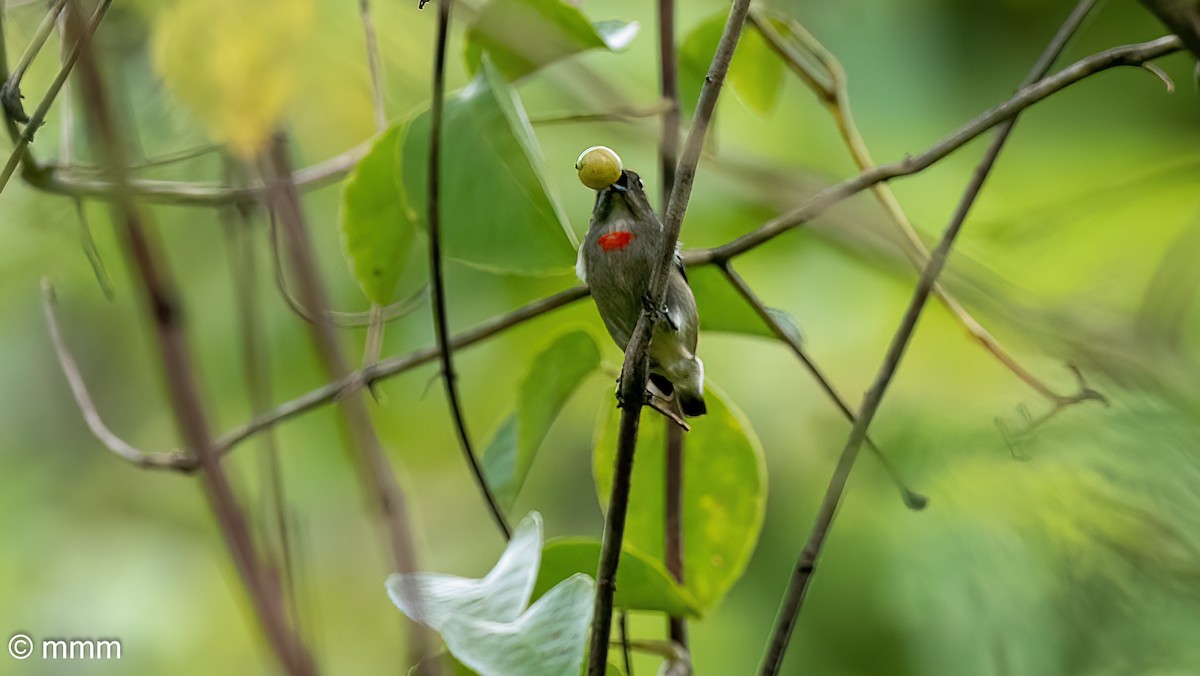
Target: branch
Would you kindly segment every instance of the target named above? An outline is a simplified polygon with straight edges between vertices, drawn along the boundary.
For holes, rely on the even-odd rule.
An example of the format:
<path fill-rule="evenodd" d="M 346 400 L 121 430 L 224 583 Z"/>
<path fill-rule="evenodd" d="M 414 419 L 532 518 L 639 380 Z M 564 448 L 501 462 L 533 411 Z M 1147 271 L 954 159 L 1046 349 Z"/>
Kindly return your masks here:
<path fill-rule="evenodd" d="M 234 202 L 250 201 L 263 197 L 268 189 L 259 180 L 242 187 L 232 187 L 215 183 L 170 181 L 128 178 L 124 187 L 131 196 L 146 203 L 214 207 Z M 112 200 L 116 198 L 116 187 L 112 181 L 80 175 L 61 166 L 50 164 L 22 176 L 31 187 L 45 192 L 76 197 Z M 334 184 L 350 172 L 370 148 L 368 141 L 333 157 L 293 172 L 293 181 L 298 189 L 311 190 Z"/>
<path fill-rule="evenodd" d="M 988 130 L 1014 117 L 1027 108 L 1092 75 L 1118 66 L 1136 66 L 1181 50 L 1182 44 L 1176 36 L 1167 36 L 1152 41 L 1116 47 L 1085 58 L 1055 74 L 1023 87 L 1009 99 L 964 125 L 921 154 L 878 167 L 824 189 L 793 210 L 769 221 L 755 230 L 719 247 L 690 252 L 684 261 L 689 264 L 717 263 L 741 254 L 809 221 L 833 205 L 881 182 L 918 173 L 934 164 Z"/>
<path fill-rule="evenodd" d="M 90 394 L 77 363 L 66 344 L 57 315 L 57 299 L 54 289 L 47 278 L 42 279 L 42 296 L 43 312 L 57 358 L 67 380 L 75 400 L 92 435 L 113 453 L 139 468 L 175 470 L 189 472 L 196 470 L 197 464 L 195 460 L 177 452 L 152 454 L 137 449 L 110 430 L 101 417 Z"/>
<path fill-rule="evenodd" d="M 819 509 L 813 529 L 794 569 L 761 670 L 763 676 L 778 674 L 793 630 L 826 536 L 835 515 L 859 449 L 914 332 L 921 313 L 971 207 L 1005 143 L 1016 121 L 1015 115 L 1000 126 L 982 161 L 976 169 L 957 208 L 924 270 L 903 318 L 890 344 L 884 360 L 871 387 L 867 392 Z M 1045 75 L 1092 7 L 1094 0 L 1081 0 L 1046 48 L 1026 79 L 1025 85 L 1036 82 Z"/>
<path fill-rule="evenodd" d="M 588 665 L 588 676 L 603 676 L 606 668 L 615 580 L 624 532 L 638 428 L 648 374 L 647 350 L 655 316 L 644 311 L 639 318 L 626 349 L 619 390 L 622 410 L 612 485 L 597 576 Z M 734 51 L 738 42 L 749 6 L 749 0 L 734 0 L 702 88 L 685 148 L 675 172 L 676 183 L 665 211 L 663 248 L 659 255 L 648 293 L 657 308 L 662 305 L 682 223 L 690 196 L 696 168 L 716 103 Z"/>
<path fill-rule="evenodd" d="M 316 668 L 305 646 L 286 618 L 278 577 L 261 560 L 246 518 L 238 502 L 232 485 L 214 450 L 206 416 L 168 265 L 134 202 L 122 188 L 125 183 L 123 147 L 116 119 L 111 109 L 96 60 L 87 47 L 87 35 L 75 25 L 81 20 L 72 12 L 67 13 L 73 32 L 81 36 L 78 46 L 88 54 L 79 61 L 84 108 L 98 158 L 111 167 L 118 198 L 114 205 L 113 221 L 117 224 L 144 294 L 146 305 L 154 320 L 155 333 L 167 382 L 167 388 L 178 428 L 191 455 L 197 460 L 207 497 L 266 637 L 285 671 L 297 675 L 316 674 Z M 104 1 L 97 13 L 108 5 Z"/>
<path fill-rule="evenodd" d="M 787 330 L 769 310 L 749 285 L 733 267 L 730 262 L 719 267 L 735 289 L 755 312 L 788 347 L 813 377 L 829 398 L 852 424 L 856 422 L 856 415 L 828 378 L 807 353 L 803 346 L 793 333 Z M 915 510 L 923 509 L 928 503 L 927 497 L 909 488 L 900 476 L 898 471 L 874 441 L 867 437 L 865 442 L 876 456 L 901 494 L 903 500 L 908 507 Z"/>
<path fill-rule="evenodd" d="M 507 541 L 511 536 L 511 529 L 489 486 L 472 448 L 457 389 L 447 315 L 447 307 L 442 266 L 440 222 L 441 137 L 445 92 L 445 65 L 447 36 L 453 0 L 441 0 L 438 4 L 438 27 L 434 66 L 430 140 L 428 163 L 428 234 L 430 271 L 433 293 L 433 315 L 445 389 L 460 447 L 479 490 L 485 500 L 495 522 Z"/>
<path fill-rule="evenodd" d="M 667 105 L 663 111 L 659 148 L 661 192 L 660 209 L 664 214 L 674 188 L 680 129 L 680 104 L 678 88 L 677 55 L 675 40 L 675 0 L 658 0 L 658 9 L 660 78 L 661 96 Z M 677 583 L 682 585 L 684 581 L 683 509 L 684 481 L 683 457 L 686 443 L 683 428 L 665 420 L 665 463 L 664 556 L 667 568 Z M 688 634 L 686 620 L 681 616 L 669 616 L 668 621 L 669 639 L 688 649 Z M 628 637 L 622 634 L 622 641 L 628 654 Z"/>
<path fill-rule="evenodd" d="M 88 44 L 106 13 L 113 0 L 100 0 L 86 28 L 78 32 L 79 39 L 62 65 L 43 98 L 29 118 L 24 128 L 14 140 L 14 148 L 0 174 L 0 193 L 5 188 L 18 163 L 23 160 L 27 148 L 39 127 L 43 124 L 50 108 L 83 50 Z M 10 118 L 8 123 L 11 131 L 16 129 L 15 124 Z M 33 164 L 30 159 L 26 166 Z"/>
<path fill-rule="evenodd" d="M 22 55 L 13 71 L 0 86 L 0 106 L 8 117 L 20 123 L 28 123 L 31 119 L 25 114 L 21 100 L 20 83 L 30 65 L 55 27 L 58 18 L 66 4 L 66 0 L 55 0 L 35 31 L 34 37 Z"/>
<path fill-rule="evenodd" d="M 749 20 L 764 38 L 769 46 L 818 96 L 832 116 L 847 147 L 860 171 L 869 171 L 875 168 L 874 162 L 854 121 L 849 102 L 845 72 L 840 62 L 797 22 L 788 18 L 788 27 L 795 41 L 805 52 L 797 54 L 760 10 L 750 13 Z M 1078 395 L 1066 396 L 1058 394 L 1004 350 L 995 337 L 974 318 L 954 295 L 939 282 L 934 285 L 934 293 L 963 327 L 981 346 L 1025 383 L 1057 407 L 1082 402 Z M 900 248 L 918 273 L 928 261 L 929 253 L 888 184 L 881 181 L 870 187 L 877 200 L 907 245 Z M 806 57 L 823 69 L 825 73 L 819 73 Z"/>

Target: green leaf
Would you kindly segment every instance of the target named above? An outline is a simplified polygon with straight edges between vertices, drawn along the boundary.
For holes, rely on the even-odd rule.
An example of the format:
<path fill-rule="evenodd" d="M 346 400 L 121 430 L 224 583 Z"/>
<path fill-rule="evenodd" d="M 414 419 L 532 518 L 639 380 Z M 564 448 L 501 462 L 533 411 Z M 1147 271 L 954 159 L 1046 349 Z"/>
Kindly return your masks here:
<path fill-rule="evenodd" d="M 441 226 L 445 255 L 466 264 L 500 273 L 535 275 L 570 272 L 575 262 L 577 243 L 564 212 L 544 175 L 540 150 L 524 110 L 514 90 L 486 63 L 477 77 L 445 105 L 442 133 Z M 420 226 L 426 227 L 427 174 L 430 118 L 427 111 L 413 119 L 400 153 L 403 187 Z"/>
<path fill-rule="evenodd" d="M 765 115 L 773 110 L 781 95 L 783 79 L 783 64 L 757 30 L 744 30 L 729 67 L 726 80 L 736 97 L 756 114 Z M 728 16 L 727 12 L 721 12 L 702 21 L 684 38 L 679 48 L 680 92 L 682 105 L 690 114 L 694 108 Z"/>
<path fill-rule="evenodd" d="M 590 49 L 603 48 L 615 51 L 625 48 L 637 33 L 639 24 L 607 20 L 593 25 L 576 6 L 557 0 L 491 0 L 481 10 L 467 32 L 465 52 L 468 70 L 474 75 L 479 69 L 482 54 L 486 52 L 491 61 L 504 77 L 512 82 L 559 60 Z"/>
<path fill-rule="evenodd" d="M 688 420 L 693 429 L 685 435 L 683 515 L 684 567 L 685 586 L 706 610 L 713 608 L 742 574 L 760 534 L 764 516 L 766 485 L 765 464 L 760 444 L 743 415 L 725 395 L 710 385 L 706 390 L 708 415 Z M 664 426 L 667 422 L 655 414 L 644 414 L 639 433 L 625 540 L 627 544 L 663 562 L 664 550 Z M 597 432 L 593 460 L 598 493 L 603 506 L 610 493 L 620 411 L 606 402 Z"/>
<path fill-rule="evenodd" d="M 614 604 L 621 609 L 665 612 L 670 615 L 698 617 L 701 612 L 700 604 L 691 594 L 676 583 L 662 563 L 627 544 L 622 549 L 621 561 L 618 571 Z M 546 543 L 542 556 L 543 563 L 534 587 L 533 598 L 537 598 L 555 584 L 575 573 L 591 573 L 595 571 L 599 561 L 601 542 L 588 538 L 559 538 Z"/>
<path fill-rule="evenodd" d="M 702 330 L 738 333 L 774 338 L 778 338 L 772 329 L 746 302 L 715 265 L 687 269 L 688 279 L 697 300 Z M 783 310 L 768 307 L 768 311 L 792 337 L 801 340 L 801 332 L 795 318 Z"/>
<path fill-rule="evenodd" d="M 535 357 L 531 369 L 519 387 L 515 411 L 506 418 L 485 452 L 483 462 L 483 470 L 496 496 L 506 506 L 511 506 L 524 482 L 536 454 L 551 425 L 566 401 L 586 376 L 600 365 L 600 352 L 593 338 L 585 331 L 577 330 L 560 335 Z"/>
<path fill-rule="evenodd" d="M 377 138 L 368 153 L 358 164 L 344 183 L 341 195 L 340 227 L 343 250 L 356 280 L 367 298 L 380 305 L 386 305 L 393 300 L 397 280 L 407 261 L 413 245 L 416 232 L 406 196 L 398 184 L 397 145 L 404 133 L 404 126 L 398 125 L 390 128 Z"/>

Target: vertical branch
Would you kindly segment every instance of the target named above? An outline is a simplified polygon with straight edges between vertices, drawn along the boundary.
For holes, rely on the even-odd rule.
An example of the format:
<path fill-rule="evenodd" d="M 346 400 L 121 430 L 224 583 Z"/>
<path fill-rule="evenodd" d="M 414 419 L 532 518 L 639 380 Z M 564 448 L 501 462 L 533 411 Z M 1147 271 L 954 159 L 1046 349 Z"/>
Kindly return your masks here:
<path fill-rule="evenodd" d="M 233 284 L 244 382 L 252 412 L 257 415 L 271 408 L 271 373 L 268 352 L 269 346 L 263 331 L 257 255 L 254 245 L 251 204 L 236 203 L 221 207 L 219 217 L 225 230 L 230 277 Z M 260 527 L 265 550 L 273 566 L 282 572 L 281 582 L 286 602 L 298 631 L 300 614 L 295 592 L 296 584 L 292 539 L 288 522 L 285 492 L 277 440 L 274 430 L 267 430 L 261 441 L 258 458 L 260 481 L 262 487 Z M 231 184 L 244 184 L 242 168 L 231 158 L 224 159 Z"/>
<path fill-rule="evenodd" d="M 286 237 L 284 246 L 298 284 L 301 302 L 313 313 L 315 320 L 309 326 L 322 365 L 331 380 L 340 380 L 352 373 L 330 320 L 327 295 L 317 267 L 312 244 L 287 155 L 285 139 L 279 134 L 259 159 L 268 200 Z M 413 572 L 416 568 L 416 553 L 406 498 L 397 481 L 392 467 L 380 444 L 361 393 L 355 391 L 339 399 L 339 408 L 349 447 L 356 457 L 360 477 L 374 501 L 386 527 L 393 561 L 399 572 Z M 425 630 L 415 625 L 409 636 L 411 658 L 415 661 L 427 655 Z M 416 589 L 407 589 L 407 593 L 416 595 Z"/>
<path fill-rule="evenodd" d="M 848 404 L 829 379 L 811 358 L 797 337 L 782 326 L 779 321 L 758 297 L 750 286 L 733 267 L 731 262 L 725 261 L 718 265 L 729 282 L 755 312 L 788 347 L 818 383 L 820 388 L 842 413 L 852 425 L 856 420 L 856 416 Z M 888 458 L 868 435 L 864 440 L 870 450 L 874 453 L 894 484 L 900 492 L 905 503 L 910 509 L 921 510 L 929 503 L 927 497 L 909 488 L 900 476 L 898 471 Z"/>
<path fill-rule="evenodd" d="M 432 281 L 434 321 L 444 384 L 460 446 L 478 487 L 497 525 L 507 541 L 511 535 L 511 530 L 490 488 L 474 453 L 463 415 L 457 389 L 448 323 L 441 250 L 440 215 L 441 132 L 445 94 L 445 69 L 447 37 L 453 0 L 441 0 L 438 4 L 438 24 L 433 79 L 433 88 L 431 112 L 431 131 L 428 164 L 428 229 L 430 272 Z"/>
<path fill-rule="evenodd" d="M 113 220 L 119 224 L 129 256 L 141 282 L 145 300 L 154 322 L 156 336 L 166 376 L 168 393 L 179 429 L 188 450 L 198 462 L 205 492 L 268 640 L 284 668 L 291 674 L 314 674 L 316 669 L 307 650 L 286 619 L 277 578 L 261 559 L 253 541 L 249 526 L 230 481 L 216 455 L 192 362 L 191 353 L 183 328 L 181 311 L 169 270 L 158 244 L 128 192 L 123 149 L 118 125 L 109 104 L 96 61 L 90 52 L 80 62 L 84 98 L 97 156 L 109 170 L 118 189 L 113 208 Z M 80 50 L 86 51 L 86 41 L 81 31 Z M 70 20 L 80 21 L 72 12 Z"/>
<path fill-rule="evenodd" d="M 611 629 L 613 593 L 628 509 L 631 479 L 641 410 L 644 404 L 648 369 L 647 350 L 655 315 L 647 309 L 639 318 L 626 349 L 619 389 L 621 412 L 612 484 L 596 581 L 596 592 L 591 629 L 588 676 L 601 676 L 605 673 L 607 653 Z M 675 172 L 675 185 L 665 211 L 663 249 L 660 253 L 648 292 L 656 307 L 661 305 L 665 297 L 666 285 L 699 159 L 710 121 L 733 54 L 741 34 L 750 0 L 734 0 L 699 97 L 686 145 Z"/>
<path fill-rule="evenodd" d="M 658 0 L 659 48 L 661 96 L 665 104 L 662 114 L 661 135 L 659 141 L 661 193 L 660 211 L 664 214 L 674 187 L 680 129 L 680 105 L 678 87 L 677 53 L 675 43 L 675 23 L 674 0 Z"/>
<path fill-rule="evenodd" d="M 1016 122 L 1016 115 L 998 126 L 993 140 L 973 174 L 950 221 L 924 269 L 900 324 L 892 339 L 883 362 L 862 404 L 856 421 L 842 452 L 819 509 L 812 532 L 796 563 L 761 670 L 764 676 L 778 673 L 827 533 L 835 515 L 859 449 L 910 341 L 927 300 L 971 208 Z M 1061 27 L 1026 78 L 1022 86 L 1032 84 L 1044 76 L 1092 7 L 1095 0 L 1081 0 Z"/>
<path fill-rule="evenodd" d="M 680 105 L 678 85 L 677 52 L 675 42 L 675 11 L 674 0 L 658 0 L 659 52 L 661 97 L 666 103 L 662 116 L 662 125 L 659 143 L 661 187 L 660 209 L 664 215 L 674 188 L 680 128 Z M 664 525 L 666 566 L 677 582 L 683 584 L 684 574 L 682 505 L 683 499 L 683 458 L 685 438 L 682 428 L 668 420 L 664 420 L 665 428 L 665 521 Z M 688 645 L 686 621 L 681 617 L 669 617 L 668 622 L 668 634 L 671 639 L 686 649 Z"/>
<path fill-rule="evenodd" d="M 664 419 L 666 451 L 665 466 L 665 563 L 668 570 L 677 583 L 684 585 L 683 507 L 684 483 L 685 479 L 683 462 L 685 435 L 684 430 L 672 421 Z M 668 621 L 668 634 L 670 639 L 684 648 L 688 650 L 688 636 L 686 620 L 679 616 L 671 616 Z"/>

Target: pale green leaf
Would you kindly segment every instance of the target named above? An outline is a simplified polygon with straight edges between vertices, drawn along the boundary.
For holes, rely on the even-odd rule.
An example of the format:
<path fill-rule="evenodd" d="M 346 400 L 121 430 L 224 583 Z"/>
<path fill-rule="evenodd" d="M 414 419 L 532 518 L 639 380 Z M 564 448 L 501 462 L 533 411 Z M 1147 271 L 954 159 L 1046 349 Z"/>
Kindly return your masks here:
<path fill-rule="evenodd" d="M 470 579 L 452 575 L 420 572 L 389 575 L 386 584 L 388 594 L 399 609 L 411 618 L 441 632 L 455 617 L 467 617 L 495 622 L 510 622 L 516 620 L 527 606 L 540 563 L 543 539 L 541 516 L 534 511 L 518 525 L 498 562 L 483 579 Z M 420 604 L 412 602 L 419 597 Z"/>
<path fill-rule="evenodd" d="M 367 154 L 360 162 L 344 183 L 341 196 L 340 226 L 343 249 L 356 280 L 368 299 L 380 305 L 386 305 L 393 300 L 397 279 L 403 270 L 414 243 L 416 231 L 406 197 L 397 180 L 397 144 L 404 134 L 404 126 L 394 126 L 378 137 Z"/>

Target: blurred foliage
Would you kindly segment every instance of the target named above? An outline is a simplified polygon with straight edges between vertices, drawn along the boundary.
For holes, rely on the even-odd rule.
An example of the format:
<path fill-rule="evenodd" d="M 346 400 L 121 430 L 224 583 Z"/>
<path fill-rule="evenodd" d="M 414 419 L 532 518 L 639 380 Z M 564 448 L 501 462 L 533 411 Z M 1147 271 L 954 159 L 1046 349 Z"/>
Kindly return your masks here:
<path fill-rule="evenodd" d="M 931 305 L 871 433 L 908 480 L 933 500 L 925 512 L 908 512 L 871 456 L 861 457 L 789 649 L 785 674 L 1177 674 L 1200 672 L 1200 461 L 1196 355 L 1200 326 L 1195 307 L 1200 127 L 1190 59 L 1179 54 L 1159 64 L 1179 85 L 1172 96 L 1147 72 L 1108 72 L 1059 94 L 1023 115 L 956 248 L 945 281 L 1028 368 L 1064 392 L 1071 388 L 1070 360 L 1113 405 L 1070 407 L 1025 435 L 1014 432 L 1049 406 L 969 339 L 940 306 Z M 79 225 L 71 201 L 14 182 L 0 196 L 0 298 L 5 318 L 0 337 L 0 538 L 0 607 L 9 633 L 121 637 L 123 661 L 88 665 L 97 673 L 263 672 L 271 665 L 196 481 L 134 470 L 100 449 L 85 430 L 48 345 L 37 302 L 38 277 L 49 274 L 59 287 L 66 333 L 108 424 L 133 443 L 154 451 L 176 445 L 151 332 L 104 204 L 87 202 L 84 208 L 118 293 L 106 302 L 79 247 Z M 375 134 L 361 25 L 352 3 L 140 2 L 116 4 L 97 37 L 117 104 L 137 137 L 130 156 L 150 160 L 216 140 L 248 157 L 277 122 L 289 130 L 298 167 L 366 142 Z M 585 230 L 593 194 L 577 184 L 571 165 L 581 148 L 613 146 L 657 195 L 656 121 L 542 124 L 542 118 L 650 105 L 658 98 L 653 6 L 623 0 L 581 7 L 589 22 L 636 21 L 643 28 L 622 52 L 595 46 L 510 83 L 493 75 L 482 89 L 462 60 L 450 58 L 451 108 L 473 91 L 514 134 L 506 147 L 532 160 L 516 181 L 469 147 L 506 130 L 466 130 L 447 167 L 448 209 L 511 204 L 512 192 L 533 182 L 557 202 L 540 210 L 547 247 L 527 252 L 545 276 L 494 273 L 535 225 L 517 214 L 466 211 L 447 279 L 452 323 L 461 329 L 573 284 L 571 242 Z M 768 4 L 799 19 L 845 65 L 856 118 L 873 155 L 882 163 L 916 152 L 1010 93 L 1068 10 L 1047 0 L 804 3 L 780 0 Z M 706 368 L 753 427 L 766 462 L 765 519 L 743 576 L 689 628 L 700 673 L 750 673 L 760 656 L 783 590 L 848 427 L 782 344 L 749 334 L 766 331 L 711 270 L 696 270 Z M 297 551 L 302 628 L 329 673 L 382 673 L 407 664 L 396 613 L 380 589 L 388 568 L 330 412 L 322 409 L 278 429 Z M 844 393 L 867 387 L 915 280 L 881 211 L 866 193 L 738 261 L 738 268 L 764 299 L 797 319 L 810 351 Z M 688 247 L 719 245 L 855 171 L 835 127 L 816 98 L 785 70 L 774 95 L 750 72 L 722 98 L 682 235 Z M 374 416 L 416 510 L 422 569 L 481 576 L 504 550 L 468 477 L 430 364 L 388 381 Z M 178 278 L 214 428 L 225 430 L 251 415 L 241 368 L 234 299 L 226 243 L 214 210 L 149 207 Z M 600 536 L 591 460 L 596 407 L 612 408 L 612 379 L 589 375 L 547 429 L 511 513 L 542 512 L 547 538 Z M 594 309 L 584 301 L 457 354 L 465 408 L 480 447 L 508 418 L 539 354 L 570 325 L 604 336 Z M 388 116 L 403 128 L 427 109 L 435 13 L 408 3 L 372 3 L 383 58 Z M 273 400 L 289 400 L 322 382 L 306 332 L 273 290 L 262 217 L 248 232 L 259 245 L 257 302 L 270 349 Z M 977 143 L 893 188 L 927 242 L 946 222 L 980 151 Z M 306 193 L 305 205 L 334 303 L 342 310 L 365 310 L 361 279 L 342 256 L 342 186 Z M 1136 3 L 1106 3 L 1063 56 L 1063 64 L 1109 46 L 1158 37 L 1165 30 Z M 399 354 L 432 344 L 427 311 L 388 324 L 383 354 Z M 222 161 L 211 152 L 186 162 L 138 170 L 145 178 L 223 181 Z M 31 39 L 43 5 L 8 2 L 4 12 L 10 63 Z M 252 442 L 229 458 L 247 506 L 260 513 L 260 449 Z M 700 0 L 679 7 L 679 41 L 696 43 L 728 3 Z M 425 267 L 409 259 L 376 297 L 420 286 Z M 58 69 L 54 58 L 35 60 L 23 88 L 34 101 Z M 61 157 L 58 107 L 34 145 L 39 159 Z M 450 51 L 470 54 L 464 34 L 483 4 L 462 3 Z M 662 615 L 635 611 L 630 622 L 637 637 L 664 637 Z M 402 183 L 416 224 L 424 215 L 421 184 Z M 638 653 L 636 671 L 650 674 L 662 658 Z M 403 164 L 424 168 L 423 151 L 414 143 Z M 620 352 L 605 339 L 600 360 L 615 365 Z M 346 349 L 362 345 L 362 331 L 346 331 Z M 79 137 L 76 162 L 91 158 Z"/>

